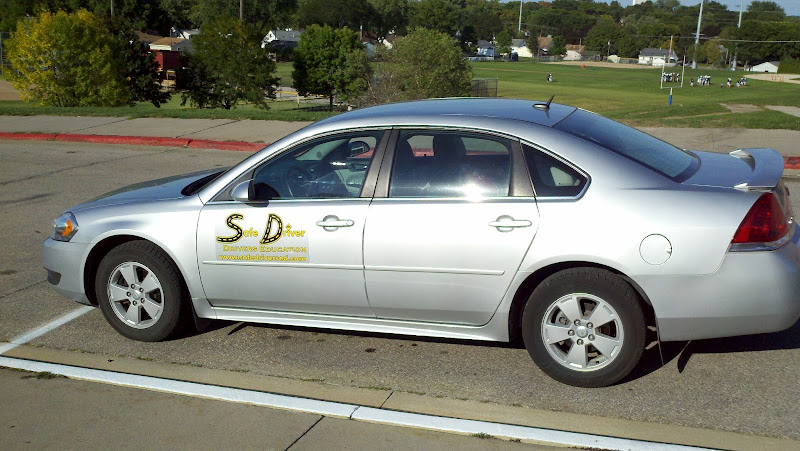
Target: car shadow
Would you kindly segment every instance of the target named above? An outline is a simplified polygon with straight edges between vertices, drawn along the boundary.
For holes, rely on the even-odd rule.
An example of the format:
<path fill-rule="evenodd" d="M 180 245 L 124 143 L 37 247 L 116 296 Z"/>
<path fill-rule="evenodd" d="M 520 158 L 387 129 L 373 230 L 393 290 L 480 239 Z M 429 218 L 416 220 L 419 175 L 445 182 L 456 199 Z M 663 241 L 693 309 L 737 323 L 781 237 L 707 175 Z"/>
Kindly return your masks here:
<path fill-rule="evenodd" d="M 663 342 L 659 345 L 651 343 L 645 351 L 637 367 L 617 384 L 622 384 L 645 376 L 659 369 L 677 359 L 677 368 L 679 373 L 684 372 L 690 363 L 692 356 L 696 354 L 716 354 L 742 352 L 751 352 L 793 349 L 800 349 L 800 319 L 788 329 L 780 332 L 711 339 L 687 341 Z"/>

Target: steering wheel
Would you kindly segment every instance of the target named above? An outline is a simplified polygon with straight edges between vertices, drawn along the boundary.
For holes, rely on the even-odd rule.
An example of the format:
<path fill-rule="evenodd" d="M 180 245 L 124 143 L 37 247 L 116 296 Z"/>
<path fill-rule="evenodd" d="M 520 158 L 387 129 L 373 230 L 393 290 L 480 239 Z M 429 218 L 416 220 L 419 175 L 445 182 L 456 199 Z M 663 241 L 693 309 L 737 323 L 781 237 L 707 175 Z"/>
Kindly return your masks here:
<path fill-rule="evenodd" d="M 295 166 L 288 169 L 283 176 L 283 181 L 291 197 L 305 197 L 308 195 L 307 188 L 312 179 L 309 173 L 300 167 Z"/>

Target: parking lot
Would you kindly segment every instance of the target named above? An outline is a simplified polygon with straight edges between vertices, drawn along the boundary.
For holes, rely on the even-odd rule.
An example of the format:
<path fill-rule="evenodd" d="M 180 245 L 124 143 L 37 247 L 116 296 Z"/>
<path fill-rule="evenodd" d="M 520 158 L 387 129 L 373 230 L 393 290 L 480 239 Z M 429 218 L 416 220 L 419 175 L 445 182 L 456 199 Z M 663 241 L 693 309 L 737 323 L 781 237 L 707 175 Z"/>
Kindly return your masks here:
<path fill-rule="evenodd" d="M 533 409 L 707 429 L 800 440 L 800 390 L 797 385 L 800 368 L 800 323 L 781 333 L 692 342 L 669 343 L 661 347 L 651 346 L 633 375 L 615 386 L 598 389 L 583 389 L 560 384 L 538 371 L 522 345 L 427 339 L 225 322 L 215 323 L 201 333 L 160 343 L 141 343 L 123 338 L 106 323 L 99 310 L 92 311 L 5 355 L 46 360 L 101 362 L 113 367 L 115 361 L 133 362 L 142 369 L 184 368 L 188 374 L 200 369 L 253 378 L 264 377 L 274 382 L 297 381 L 333 390 L 346 399 L 348 389 L 371 390 L 376 405 L 392 406 L 392 402 L 417 403 L 423 411 L 426 400 L 476 401 L 489 410 Z M 47 287 L 39 256 L 40 244 L 50 231 L 51 221 L 67 207 L 125 185 L 184 172 L 232 165 L 247 156 L 241 152 L 212 150 L 30 141 L 0 141 L 0 209 L 3 219 L 0 225 L 4 259 L 0 260 L 0 341 L 5 341 L 79 307 Z M 800 193 L 800 181 L 786 180 L 791 193 Z M 608 421 L 605 435 L 617 435 L 613 421 Z M 800 212 L 799 196 L 791 196 L 793 209 Z M 462 416 L 480 416 L 482 412 L 461 412 Z M 563 424 L 565 428 L 581 429 L 581 425 Z"/>

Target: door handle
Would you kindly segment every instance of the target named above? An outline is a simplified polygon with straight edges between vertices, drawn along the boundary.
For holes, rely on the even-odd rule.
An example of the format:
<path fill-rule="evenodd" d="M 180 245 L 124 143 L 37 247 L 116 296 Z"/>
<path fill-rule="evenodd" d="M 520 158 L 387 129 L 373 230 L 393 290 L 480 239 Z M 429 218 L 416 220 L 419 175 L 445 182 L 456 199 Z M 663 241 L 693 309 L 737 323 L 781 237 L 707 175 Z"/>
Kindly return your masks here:
<path fill-rule="evenodd" d="M 323 227 L 324 230 L 329 231 L 334 231 L 342 227 L 350 227 L 354 225 L 354 221 L 347 219 L 340 219 L 334 215 L 328 215 L 323 218 L 323 220 L 315 222 L 317 226 Z"/>
<path fill-rule="evenodd" d="M 498 231 L 505 232 L 510 232 L 513 228 L 530 227 L 533 223 L 529 220 L 516 220 L 510 216 L 504 215 L 499 217 L 495 221 L 491 221 L 487 224 L 492 227 L 496 227 Z"/>

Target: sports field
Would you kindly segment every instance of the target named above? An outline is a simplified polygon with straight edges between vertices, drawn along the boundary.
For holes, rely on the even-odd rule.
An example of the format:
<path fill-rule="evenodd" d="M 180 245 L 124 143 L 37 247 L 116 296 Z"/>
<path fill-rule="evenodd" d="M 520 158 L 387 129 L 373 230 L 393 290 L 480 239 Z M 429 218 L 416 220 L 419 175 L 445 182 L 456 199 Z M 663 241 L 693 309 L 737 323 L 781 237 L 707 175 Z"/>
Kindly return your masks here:
<path fill-rule="evenodd" d="M 673 89 L 673 104 L 668 106 L 669 89 L 660 89 L 661 68 L 646 69 L 638 65 L 628 68 L 621 64 L 619 68 L 607 64 L 599 66 L 557 63 L 503 62 L 473 63 L 474 76 L 478 78 L 498 78 L 498 96 L 505 97 L 546 100 L 555 94 L 555 102 L 570 104 L 591 110 L 632 125 L 643 126 L 691 127 L 775 128 L 800 130 L 800 117 L 767 109 L 766 106 L 789 106 L 800 107 L 800 84 L 749 79 L 746 87 L 735 87 L 735 83 L 740 77 L 747 76 L 747 72 L 685 68 L 684 87 Z M 689 80 L 699 75 L 711 75 L 711 85 L 689 87 Z M 728 76 L 735 82 L 732 88 L 720 87 L 720 81 L 727 85 Z M 682 67 L 675 67 L 666 71 L 681 73 Z M 548 73 L 553 73 L 553 82 L 547 83 Z M 794 75 L 785 75 L 783 79 L 793 79 Z M 737 111 L 749 111 L 734 113 L 725 104 Z"/>

